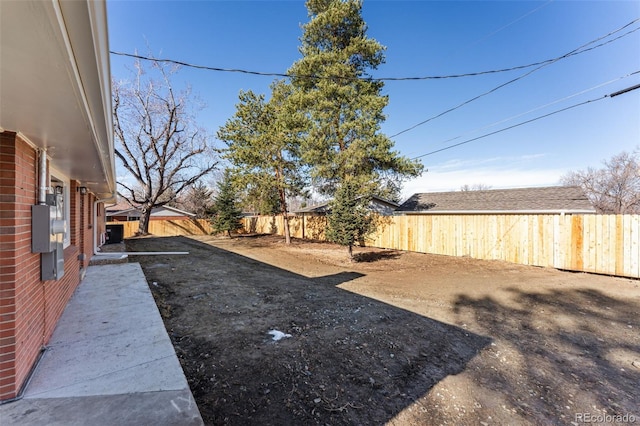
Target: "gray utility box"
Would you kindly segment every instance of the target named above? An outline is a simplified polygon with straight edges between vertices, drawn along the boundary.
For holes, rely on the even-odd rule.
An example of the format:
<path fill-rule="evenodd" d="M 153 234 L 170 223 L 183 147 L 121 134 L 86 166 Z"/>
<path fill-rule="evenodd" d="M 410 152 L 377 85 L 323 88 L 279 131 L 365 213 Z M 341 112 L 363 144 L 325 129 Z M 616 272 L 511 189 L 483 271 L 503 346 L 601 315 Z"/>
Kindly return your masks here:
<path fill-rule="evenodd" d="M 41 253 L 41 280 L 61 279 L 64 274 L 64 265 L 63 242 L 64 234 L 66 230 L 66 221 L 63 220 L 63 200 L 62 195 L 56 194 L 48 194 L 46 200 L 47 205 L 32 205 L 32 252 L 37 253 Z"/>

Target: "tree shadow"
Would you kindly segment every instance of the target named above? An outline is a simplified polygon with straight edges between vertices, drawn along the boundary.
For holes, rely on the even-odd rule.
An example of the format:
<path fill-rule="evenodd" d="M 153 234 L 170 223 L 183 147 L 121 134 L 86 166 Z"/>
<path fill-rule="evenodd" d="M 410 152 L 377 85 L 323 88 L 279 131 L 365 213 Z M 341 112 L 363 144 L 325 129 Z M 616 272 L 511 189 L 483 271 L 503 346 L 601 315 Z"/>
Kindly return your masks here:
<path fill-rule="evenodd" d="M 210 230 L 206 229 L 200 221 L 196 218 L 190 218 L 189 221 L 194 224 L 194 225 L 202 234 L 200 235 L 208 235 L 211 233 Z"/>
<path fill-rule="evenodd" d="M 272 234 L 260 233 L 238 233 L 237 235 L 236 233 L 236 238 L 241 239 L 248 239 L 246 240 L 262 238 L 266 236 L 270 236 Z"/>
<path fill-rule="evenodd" d="M 190 251 L 190 256 L 176 257 L 159 255 L 152 259 L 142 256 L 138 257 L 148 280 L 158 284 L 151 287 L 201 412 L 207 424 L 275 425 L 286 424 L 383 424 L 425 395 L 433 386 L 446 377 L 464 371 L 468 362 L 490 343 L 491 339 L 340 288 L 339 284 L 359 278 L 363 274 L 346 271 L 328 276 L 310 278 L 184 237 L 171 237 L 129 241 L 131 250 Z M 292 336 L 276 342 L 266 333 L 274 328 Z M 149 266 L 159 262 L 170 264 L 169 270 L 160 271 Z"/>
<path fill-rule="evenodd" d="M 252 234 L 257 232 L 257 226 L 258 218 L 256 217 L 251 217 L 249 218 L 248 219 L 249 224 L 248 229 L 249 233 L 253 233 Z M 246 224 L 246 220 L 245 218 L 245 222 Z"/>
<path fill-rule="evenodd" d="M 178 221 L 176 220 L 166 220 L 166 222 L 174 228 L 179 229 L 178 233 L 181 235 L 208 235 L 210 232 L 204 228 L 204 227 L 197 219 L 191 218 L 186 220 L 182 219 Z M 189 223 L 193 225 L 195 229 L 185 225 L 182 223 Z"/>
<path fill-rule="evenodd" d="M 323 276 L 319 277 L 311 278 L 310 279 L 314 284 L 316 283 L 329 286 L 336 286 L 346 282 L 351 281 L 364 276 L 363 274 L 355 272 L 348 272 L 340 272 L 336 274 Z"/>
<path fill-rule="evenodd" d="M 357 262 L 370 263 L 378 261 L 395 259 L 401 256 L 401 252 L 394 250 L 386 250 L 384 251 L 378 251 L 366 252 L 358 253 L 354 255 L 354 260 Z"/>
<path fill-rule="evenodd" d="M 591 289 L 559 290 L 541 292 L 510 289 L 512 298 L 507 304 L 488 297 L 475 299 L 461 294 L 454 305 L 460 321 L 476 324 L 474 331 L 494 337 L 500 348 L 490 350 L 494 356 L 483 356 L 483 369 L 474 371 L 474 382 L 482 384 L 483 388 L 503 396 L 519 415 L 536 424 L 568 423 L 575 420 L 580 408 L 588 407 L 592 414 L 624 415 L 639 414 L 640 400 L 638 393 L 640 370 L 634 363 L 640 362 L 640 303 L 636 300 L 617 299 Z"/>

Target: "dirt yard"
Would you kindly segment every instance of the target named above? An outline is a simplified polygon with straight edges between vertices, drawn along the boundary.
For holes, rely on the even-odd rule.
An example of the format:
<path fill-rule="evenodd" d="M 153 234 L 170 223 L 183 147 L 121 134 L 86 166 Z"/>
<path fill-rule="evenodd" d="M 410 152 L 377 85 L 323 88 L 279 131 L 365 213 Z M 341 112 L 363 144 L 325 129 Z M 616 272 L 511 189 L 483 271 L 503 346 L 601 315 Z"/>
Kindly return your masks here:
<path fill-rule="evenodd" d="M 611 423 L 621 420 L 640 422 L 640 281 L 494 262 L 357 247 L 358 263 L 347 262 L 346 249 L 328 244 L 296 241 L 288 248 L 279 237 L 265 236 L 231 239 L 170 237 L 127 239 L 128 251 L 189 251 L 189 255 L 131 256 L 130 261 L 140 261 L 206 424 L 267 425 L 457 425 L 580 424 L 585 421 Z M 274 341 L 272 330 L 291 335 Z"/>

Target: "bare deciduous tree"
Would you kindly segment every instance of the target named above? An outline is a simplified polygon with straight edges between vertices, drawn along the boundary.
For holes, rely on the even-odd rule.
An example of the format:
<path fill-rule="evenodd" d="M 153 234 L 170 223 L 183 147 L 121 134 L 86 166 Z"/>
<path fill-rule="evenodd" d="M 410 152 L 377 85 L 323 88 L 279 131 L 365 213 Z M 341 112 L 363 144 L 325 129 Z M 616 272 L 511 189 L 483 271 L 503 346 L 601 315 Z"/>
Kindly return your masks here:
<path fill-rule="evenodd" d="M 478 184 L 471 185 L 467 184 L 463 185 L 460 187 L 460 191 L 479 191 L 490 190 L 492 187 L 489 185 L 480 183 Z"/>
<path fill-rule="evenodd" d="M 170 78 L 178 70 L 154 61 L 149 71 L 137 60 L 131 81 L 112 81 L 114 129 L 117 144 L 115 153 L 122 165 L 135 180 L 135 185 L 119 181 L 119 195 L 138 207 L 142 213 L 137 234 L 147 234 L 150 214 L 153 208 L 168 204 L 185 189 L 213 170 L 216 165 L 212 148 L 205 132 L 197 126 L 192 111 L 196 103 L 188 89 L 177 92 L 173 89 Z M 159 76 L 154 79 L 151 74 Z"/>
<path fill-rule="evenodd" d="M 175 203 L 175 207 L 182 209 L 188 212 L 194 213 L 198 219 L 206 219 L 210 218 L 212 211 L 212 207 L 214 203 L 214 190 L 209 188 L 208 186 L 201 182 L 196 182 L 184 191 L 182 195 Z"/>
<path fill-rule="evenodd" d="M 623 152 L 603 162 L 604 167 L 600 169 L 590 168 L 583 171 L 572 171 L 561 178 L 562 185 L 571 186 L 580 186 L 599 212 L 611 214 L 625 214 L 640 213 L 640 149 L 631 153 Z"/>

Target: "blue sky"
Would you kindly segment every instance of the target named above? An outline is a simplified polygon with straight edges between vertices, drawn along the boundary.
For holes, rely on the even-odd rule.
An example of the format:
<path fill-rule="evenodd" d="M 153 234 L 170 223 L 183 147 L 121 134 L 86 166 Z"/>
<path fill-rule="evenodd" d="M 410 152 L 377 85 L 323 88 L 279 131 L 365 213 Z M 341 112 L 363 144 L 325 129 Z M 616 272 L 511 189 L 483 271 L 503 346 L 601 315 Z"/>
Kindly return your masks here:
<path fill-rule="evenodd" d="M 386 63 L 371 73 L 375 77 L 408 77 L 457 74 L 513 67 L 559 57 L 640 18 L 640 1 L 388 1 L 364 0 L 363 16 L 368 25 L 368 35 L 386 46 Z M 620 152 L 631 151 L 640 146 L 640 89 L 614 98 L 607 98 L 444 151 L 420 158 L 428 171 L 421 177 L 405 184 L 404 198 L 415 192 L 458 190 L 462 184 L 484 184 L 496 188 L 554 185 L 566 171 L 601 166 L 602 161 Z M 107 1 L 111 51 L 146 54 L 149 48 L 156 57 L 168 58 L 201 65 L 283 73 L 300 57 L 298 50 L 302 24 L 308 21 L 304 1 L 145 1 L 111 0 Z M 640 83 L 640 74 L 595 87 L 640 70 L 640 29 L 602 47 L 554 62 L 499 90 L 393 138 L 397 151 L 409 157 L 417 157 L 567 107 Z M 387 81 L 383 93 L 390 97 L 382 130 L 389 137 L 533 70 L 527 69 L 474 77 L 418 81 Z M 189 84 L 207 106 L 199 114 L 199 122 L 213 134 L 235 112 L 239 89 L 267 94 L 274 78 L 182 68 L 176 76 L 176 85 Z M 133 59 L 111 55 L 112 78 L 128 78 L 126 67 Z M 638 21 L 615 36 L 640 28 Z M 491 127 L 487 126 L 535 109 L 529 113 Z"/>

